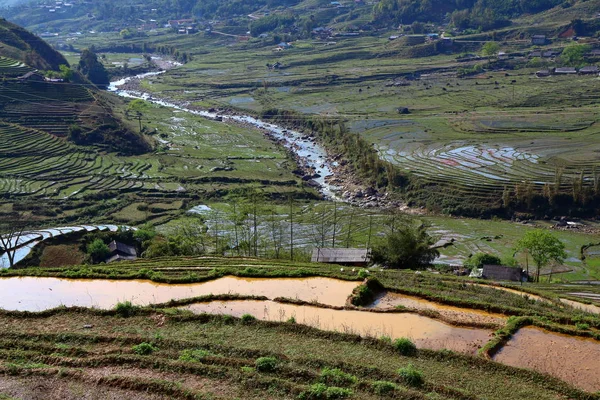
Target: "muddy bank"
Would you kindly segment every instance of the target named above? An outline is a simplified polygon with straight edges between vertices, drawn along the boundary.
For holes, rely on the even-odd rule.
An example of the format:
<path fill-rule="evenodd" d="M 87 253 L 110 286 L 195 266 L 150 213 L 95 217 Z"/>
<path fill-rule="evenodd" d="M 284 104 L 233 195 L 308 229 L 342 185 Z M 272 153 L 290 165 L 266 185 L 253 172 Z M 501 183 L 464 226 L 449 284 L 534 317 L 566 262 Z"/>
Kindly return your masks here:
<path fill-rule="evenodd" d="M 118 302 L 129 301 L 137 305 L 148 305 L 212 294 L 236 294 L 252 296 L 264 296 L 271 299 L 278 297 L 286 297 L 335 306 L 343 306 L 346 299 L 358 283 L 325 278 L 249 278 L 227 277 L 205 282 L 189 284 L 161 284 L 143 280 L 85 280 L 50 278 L 20 277 L 0 278 L 0 307 L 6 310 L 31 311 L 41 311 L 61 306 L 77 306 L 109 309 L 115 306 Z"/>
<path fill-rule="evenodd" d="M 554 376 L 587 391 L 596 391 L 600 390 L 600 346 L 600 342 L 590 339 L 579 338 L 550 332 L 534 327 L 527 327 L 519 330 L 513 337 L 493 358 L 496 361 L 512 366 L 531 369 Z"/>
<path fill-rule="evenodd" d="M 409 313 L 377 313 L 349 310 L 340 310 L 320 308 L 306 305 L 283 304 L 270 301 L 214 301 L 216 302 L 194 304 L 184 308 L 197 313 L 205 313 L 231 315 L 239 317 L 247 313 L 261 320 L 284 322 L 293 317 L 297 323 L 303 324 L 320 329 L 347 333 L 358 334 L 362 336 L 379 338 L 385 336 L 392 338 L 408 337 L 419 347 L 433 349 L 446 349 L 469 354 L 476 354 L 477 350 L 487 342 L 492 332 L 491 330 L 465 328 L 452 326 L 431 318 Z"/>

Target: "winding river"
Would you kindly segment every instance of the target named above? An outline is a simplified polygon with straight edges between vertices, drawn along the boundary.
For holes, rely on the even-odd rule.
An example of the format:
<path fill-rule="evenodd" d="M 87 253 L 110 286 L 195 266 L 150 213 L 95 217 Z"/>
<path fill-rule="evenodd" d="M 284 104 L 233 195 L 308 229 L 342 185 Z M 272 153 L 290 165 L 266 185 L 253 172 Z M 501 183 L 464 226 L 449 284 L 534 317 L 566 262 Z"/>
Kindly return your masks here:
<path fill-rule="evenodd" d="M 163 106 L 197 115 L 214 120 L 220 118 L 225 122 L 229 121 L 246 124 L 268 132 L 270 137 L 295 154 L 306 169 L 315 170 L 313 181 L 317 183 L 320 191 L 325 197 L 340 200 L 334 193 L 340 188 L 326 183 L 326 178 L 333 175 L 332 167 L 336 165 L 329 160 L 326 150 L 314 140 L 305 134 L 298 131 L 287 129 L 275 124 L 269 123 L 248 115 L 234 115 L 191 109 L 188 104 L 178 104 L 156 97 L 149 93 L 120 88 L 132 79 L 142 79 L 162 74 L 167 71 L 160 71 L 141 74 L 131 77 L 124 78 L 110 83 L 108 90 L 122 97 L 140 99 Z"/>

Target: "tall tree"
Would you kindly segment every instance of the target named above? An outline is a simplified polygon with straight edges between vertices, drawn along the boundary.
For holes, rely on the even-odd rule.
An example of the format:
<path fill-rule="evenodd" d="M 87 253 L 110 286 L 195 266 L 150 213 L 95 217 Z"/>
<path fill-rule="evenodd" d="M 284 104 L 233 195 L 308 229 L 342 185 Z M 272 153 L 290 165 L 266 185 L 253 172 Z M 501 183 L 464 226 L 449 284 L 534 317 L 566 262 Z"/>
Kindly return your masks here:
<path fill-rule="evenodd" d="M 536 265 L 536 274 L 535 281 L 539 282 L 540 270 L 551 262 L 562 263 L 566 257 L 566 254 L 564 250 L 565 246 L 562 242 L 548 231 L 541 229 L 536 229 L 527 232 L 518 242 L 516 248 L 517 251 L 526 251 L 532 258 Z"/>
<path fill-rule="evenodd" d="M 103 87 L 107 86 L 109 82 L 109 78 L 103 64 L 99 61 L 97 56 L 92 50 L 88 49 L 84 49 L 81 54 L 80 60 L 78 66 L 79 71 L 87 77 L 90 81 L 98 86 Z"/>

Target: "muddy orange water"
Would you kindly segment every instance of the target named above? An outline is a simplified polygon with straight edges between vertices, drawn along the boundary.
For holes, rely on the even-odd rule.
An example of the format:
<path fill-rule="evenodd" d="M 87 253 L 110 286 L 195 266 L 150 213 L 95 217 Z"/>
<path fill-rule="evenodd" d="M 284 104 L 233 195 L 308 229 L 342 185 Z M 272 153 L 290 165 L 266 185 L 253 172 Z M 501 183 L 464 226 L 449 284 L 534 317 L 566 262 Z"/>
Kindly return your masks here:
<path fill-rule="evenodd" d="M 551 375 L 588 391 L 600 391 L 600 342 L 590 339 L 579 338 L 548 332 L 538 328 L 528 327 L 519 330 L 508 343 L 508 344 L 495 355 L 494 360 L 512 366 L 527 368 Z"/>
<path fill-rule="evenodd" d="M 250 314 L 259 319 L 273 321 L 285 321 L 293 316 L 297 323 L 308 325 L 319 329 L 358 334 L 375 337 L 387 336 L 391 338 L 407 337 L 412 339 L 419 347 L 434 349 L 447 349 L 467 353 L 474 354 L 478 348 L 487 342 L 491 334 L 491 330 L 475 329 L 454 327 L 430 318 L 408 313 L 376 313 L 363 311 L 337 310 L 326 309 L 310 306 L 302 306 L 278 303 L 270 301 L 217 301 L 208 303 L 198 303 L 184 307 L 196 313 L 227 314 L 239 317 L 244 314 Z"/>
<path fill-rule="evenodd" d="M 409 308 L 421 310 L 434 310 L 440 313 L 447 320 L 459 323 L 488 323 L 500 325 L 505 324 L 506 317 L 501 314 L 489 313 L 484 311 L 468 309 L 445 305 L 415 297 L 391 292 L 387 292 L 376 300 L 370 307 L 382 309 L 389 308 L 393 308 L 400 305 Z"/>
<path fill-rule="evenodd" d="M 174 299 L 180 299 L 211 294 L 233 294 L 265 296 L 269 298 L 285 297 L 337 306 L 343 306 L 346 299 L 359 283 L 318 277 L 312 278 L 284 278 L 272 279 L 225 277 L 206 282 L 190 284 L 160 284 L 142 280 L 77 280 L 50 278 L 20 277 L 0 278 L 0 308 L 11 310 L 40 311 L 62 305 L 72 306 L 96 307 L 105 309 L 113 307 L 117 302 L 129 300 L 135 304 L 142 305 L 161 303 Z"/>

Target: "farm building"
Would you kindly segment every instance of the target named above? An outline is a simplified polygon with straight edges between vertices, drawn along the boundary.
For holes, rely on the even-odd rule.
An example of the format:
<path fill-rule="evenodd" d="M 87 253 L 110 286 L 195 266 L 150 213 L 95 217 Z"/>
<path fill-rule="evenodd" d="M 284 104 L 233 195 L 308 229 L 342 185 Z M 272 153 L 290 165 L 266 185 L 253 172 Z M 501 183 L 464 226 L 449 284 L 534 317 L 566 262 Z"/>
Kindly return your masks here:
<path fill-rule="evenodd" d="M 560 68 L 557 68 L 553 69 L 553 73 L 556 75 L 568 75 L 577 74 L 577 70 L 575 68 L 571 67 L 564 67 Z"/>
<path fill-rule="evenodd" d="M 370 252 L 368 249 L 348 248 L 315 248 L 312 253 L 311 262 L 317 262 L 338 264 L 352 266 L 366 266 L 370 260 Z"/>
<path fill-rule="evenodd" d="M 551 75 L 551 72 L 548 70 L 540 70 L 535 73 L 535 74 L 538 78 L 541 77 L 547 77 Z"/>
<path fill-rule="evenodd" d="M 579 74 L 584 75 L 598 75 L 598 74 L 600 71 L 598 67 L 596 66 L 585 66 L 587 67 L 583 67 L 579 70 Z"/>
<path fill-rule="evenodd" d="M 41 74 L 36 71 L 31 71 L 17 78 L 20 81 L 34 81 L 41 82 L 45 81 L 45 77 Z"/>
<path fill-rule="evenodd" d="M 106 261 L 108 263 L 116 261 L 131 260 L 137 259 L 137 253 L 136 249 L 132 246 L 127 245 L 113 240 L 109 245 L 109 248 L 111 252 L 109 256 Z"/>
<path fill-rule="evenodd" d="M 499 280 L 514 281 L 519 282 L 526 276 L 520 268 L 515 268 L 507 266 L 495 265 L 483 265 L 482 278 L 486 279 Z"/>
<path fill-rule="evenodd" d="M 546 40 L 547 40 L 545 35 L 533 35 L 531 40 L 533 45 L 542 45 L 546 44 Z"/>

